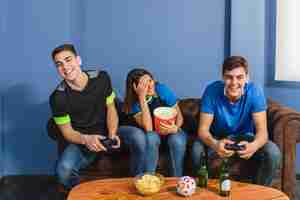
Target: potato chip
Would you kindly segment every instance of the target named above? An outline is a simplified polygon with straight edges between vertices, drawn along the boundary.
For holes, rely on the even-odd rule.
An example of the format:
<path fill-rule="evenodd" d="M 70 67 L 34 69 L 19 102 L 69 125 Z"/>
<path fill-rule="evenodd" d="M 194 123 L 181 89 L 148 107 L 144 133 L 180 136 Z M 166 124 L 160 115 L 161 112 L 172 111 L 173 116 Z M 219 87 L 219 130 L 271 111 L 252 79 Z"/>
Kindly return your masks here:
<path fill-rule="evenodd" d="M 137 188 L 140 193 L 146 195 L 155 193 L 159 191 L 162 183 L 162 180 L 157 176 L 149 174 L 145 174 L 137 179 L 135 183 L 136 188 Z"/>

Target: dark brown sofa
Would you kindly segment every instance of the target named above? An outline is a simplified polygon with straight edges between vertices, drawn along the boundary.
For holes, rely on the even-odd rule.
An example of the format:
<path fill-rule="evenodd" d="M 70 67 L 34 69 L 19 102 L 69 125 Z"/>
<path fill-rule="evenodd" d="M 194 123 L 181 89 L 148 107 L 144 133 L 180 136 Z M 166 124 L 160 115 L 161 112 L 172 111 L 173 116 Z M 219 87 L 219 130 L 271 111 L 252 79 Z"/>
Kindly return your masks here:
<path fill-rule="evenodd" d="M 282 153 L 282 165 L 276 176 L 275 180 L 273 181 L 272 186 L 283 191 L 289 196 L 291 200 L 296 200 L 296 145 L 300 140 L 300 113 L 289 108 L 285 107 L 270 99 L 268 99 L 268 110 L 267 114 L 268 118 L 268 128 L 271 140 L 275 142 L 279 147 Z M 124 177 L 129 176 L 129 155 L 127 149 L 122 149 L 122 152 L 111 155 L 99 155 L 99 159 L 86 169 L 82 170 L 81 173 L 82 181 L 99 178 L 118 177 Z M 200 99 L 184 99 L 179 102 L 179 105 L 183 113 L 184 121 L 183 129 L 188 132 L 190 137 L 188 150 L 185 163 L 185 175 L 192 175 L 192 171 L 191 160 L 189 152 L 193 137 L 195 137 L 198 123 L 199 107 Z M 253 176 L 256 172 L 255 163 L 250 163 L 240 162 L 231 167 L 231 175 L 238 179 L 247 179 Z M 62 152 L 66 144 L 65 140 L 60 135 L 51 118 L 48 123 L 48 133 L 50 137 L 56 139 L 58 142 L 58 150 L 59 154 Z M 167 176 L 167 160 L 164 152 L 162 153 L 158 165 L 158 172 Z M 211 159 L 208 161 L 210 170 L 210 176 L 214 178 L 216 170 L 220 160 L 216 159 Z M 124 119 L 122 123 L 127 123 L 128 119 Z"/>

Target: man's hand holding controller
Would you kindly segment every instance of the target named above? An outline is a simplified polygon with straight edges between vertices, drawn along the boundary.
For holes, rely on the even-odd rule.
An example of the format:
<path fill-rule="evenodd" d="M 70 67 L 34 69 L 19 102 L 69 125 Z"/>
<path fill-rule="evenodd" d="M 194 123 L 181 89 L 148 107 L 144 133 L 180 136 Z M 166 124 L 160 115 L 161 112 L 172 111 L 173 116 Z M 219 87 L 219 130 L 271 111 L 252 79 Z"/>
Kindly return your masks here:
<path fill-rule="evenodd" d="M 233 144 L 234 142 L 228 139 L 222 139 L 220 140 L 215 140 L 215 142 L 214 149 L 221 158 L 228 157 L 232 156 L 235 152 L 231 150 L 226 149 L 225 146 L 228 144 Z"/>
<path fill-rule="evenodd" d="M 82 144 L 86 146 L 89 150 L 94 152 L 107 151 L 107 150 L 100 141 L 100 140 L 105 138 L 104 136 L 98 135 L 97 134 L 91 135 L 85 134 L 81 134 L 81 136 Z"/>
<path fill-rule="evenodd" d="M 113 138 L 109 138 L 102 135 L 93 135 L 81 134 L 82 144 L 86 146 L 89 150 L 94 152 L 107 151 L 111 151 L 112 149 L 116 149 L 120 147 L 120 140 L 118 136 L 117 135 L 112 137 Z"/>
<path fill-rule="evenodd" d="M 120 140 L 118 136 L 115 136 L 111 138 L 107 137 L 104 138 L 99 140 L 101 144 L 105 147 L 107 151 L 112 151 L 110 150 L 116 149 L 120 147 Z"/>
<path fill-rule="evenodd" d="M 235 143 L 231 144 L 225 144 L 224 148 L 228 150 L 236 151 L 240 151 L 245 150 L 246 147 L 244 147 L 246 146 L 241 144 Z"/>

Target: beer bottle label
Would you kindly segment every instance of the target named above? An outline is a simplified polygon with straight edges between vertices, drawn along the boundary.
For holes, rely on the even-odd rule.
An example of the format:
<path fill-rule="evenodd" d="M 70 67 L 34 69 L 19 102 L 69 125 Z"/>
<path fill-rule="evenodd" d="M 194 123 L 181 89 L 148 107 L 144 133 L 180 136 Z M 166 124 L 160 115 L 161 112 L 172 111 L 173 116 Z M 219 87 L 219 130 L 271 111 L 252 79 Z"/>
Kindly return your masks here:
<path fill-rule="evenodd" d="M 221 191 L 230 191 L 231 185 L 231 183 L 229 179 L 225 180 L 224 180 L 221 185 Z"/>

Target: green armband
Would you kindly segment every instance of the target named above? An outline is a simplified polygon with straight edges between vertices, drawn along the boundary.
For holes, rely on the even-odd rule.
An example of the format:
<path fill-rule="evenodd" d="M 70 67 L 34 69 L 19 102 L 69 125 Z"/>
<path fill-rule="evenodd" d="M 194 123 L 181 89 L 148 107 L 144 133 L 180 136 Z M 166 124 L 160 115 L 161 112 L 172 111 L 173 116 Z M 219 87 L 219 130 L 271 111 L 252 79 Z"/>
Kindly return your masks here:
<path fill-rule="evenodd" d="M 68 123 L 72 122 L 71 121 L 71 119 L 69 115 L 64 115 L 66 116 L 54 117 L 53 118 L 54 120 L 57 125 L 62 125 Z"/>
<path fill-rule="evenodd" d="M 106 105 L 108 105 L 114 102 L 115 96 L 116 96 L 114 91 L 112 91 L 111 95 L 107 97 L 106 98 Z"/>

